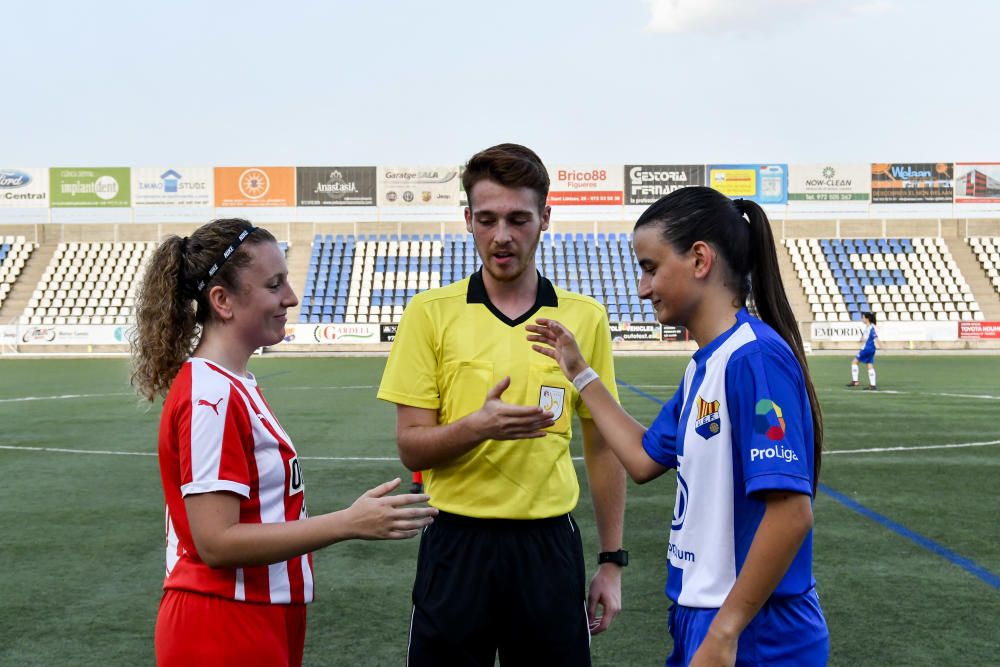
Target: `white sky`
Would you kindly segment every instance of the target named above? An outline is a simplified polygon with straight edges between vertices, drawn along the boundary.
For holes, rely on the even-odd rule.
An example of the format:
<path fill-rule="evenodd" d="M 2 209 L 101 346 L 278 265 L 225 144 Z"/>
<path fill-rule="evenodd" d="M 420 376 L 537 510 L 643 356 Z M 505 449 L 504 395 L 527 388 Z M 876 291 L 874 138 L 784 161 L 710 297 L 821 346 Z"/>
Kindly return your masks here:
<path fill-rule="evenodd" d="M 0 21 L 0 83 L 4 110 L 0 132 L 0 167 L 40 166 L 454 164 L 487 145 L 508 140 L 531 145 L 548 163 L 741 162 L 1000 161 L 996 34 L 1000 21 L 1000 3 L 983 0 L 545 0 L 464 1 L 344 0 L 285 2 L 178 0 L 161 2 L 21 0 L 5 4 Z"/>

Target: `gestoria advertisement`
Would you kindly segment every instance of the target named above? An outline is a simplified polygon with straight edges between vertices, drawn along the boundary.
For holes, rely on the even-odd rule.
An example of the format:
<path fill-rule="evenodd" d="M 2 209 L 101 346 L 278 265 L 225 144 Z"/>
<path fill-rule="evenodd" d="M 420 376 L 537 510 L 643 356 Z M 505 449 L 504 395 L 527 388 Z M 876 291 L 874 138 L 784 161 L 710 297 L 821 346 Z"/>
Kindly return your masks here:
<path fill-rule="evenodd" d="M 214 171 L 215 189 L 215 207 L 292 207 L 296 206 L 295 179 L 295 167 L 216 167 Z"/>
<path fill-rule="evenodd" d="M 147 167 L 132 169 L 132 183 L 133 201 L 135 206 L 180 206 L 209 207 L 213 205 L 214 198 L 213 187 L 214 178 L 213 169 L 208 167 L 196 168 L 186 167 Z"/>
<path fill-rule="evenodd" d="M 871 179 L 870 165 L 864 164 L 839 164 L 820 163 L 816 164 L 793 164 L 789 166 L 788 203 L 803 202 L 816 202 L 847 201 L 866 202 L 870 201 Z"/>
<path fill-rule="evenodd" d="M 587 205 L 619 206 L 623 204 L 623 169 L 621 165 L 586 165 L 584 166 L 563 166 L 549 167 L 550 189 L 547 203 L 554 206 Z"/>
<path fill-rule="evenodd" d="M 47 208 L 49 204 L 49 170 L 42 168 L 0 168 L 0 207 L 7 208 Z"/>
<path fill-rule="evenodd" d="M 708 165 L 708 174 L 707 185 L 732 198 L 741 198 L 754 201 L 762 205 L 787 203 L 788 168 L 786 164 L 721 164 L 719 165 Z"/>
<path fill-rule="evenodd" d="M 332 166 L 330 167 L 297 167 L 297 201 L 299 206 L 376 206 L 376 167 L 356 167 Z"/>
<path fill-rule="evenodd" d="M 129 207 L 131 203 L 130 190 L 130 168 L 50 168 L 50 182 L 51 204 L 52 208 L 67 207 Z"/>
<path fill-rule="evenodd" d="M 676 190 L 688 186 L 703 186 L 705 182 L 705 165 L 650 165 L 625 165 L 624 171 L 625 185 L 625 205 L 647 205 Z"/>
<path fill-rule="evenodd" d="M 1000 163 L 954 163 L 954 203 L 995 203 L 1000 202 Z"/>
<path fill-rule="evenodd" d="M 458 206 L 460 201 L 459 170 L 458 166 L 433 166 L 429 167 L 409 166 L 378 167 L 379 204 L 385 206 Z"/>
<path fill-rule="evenodd" d="M 872 203 L 953 203 L 953 163 L 872 163 L 871 170 Z"/>

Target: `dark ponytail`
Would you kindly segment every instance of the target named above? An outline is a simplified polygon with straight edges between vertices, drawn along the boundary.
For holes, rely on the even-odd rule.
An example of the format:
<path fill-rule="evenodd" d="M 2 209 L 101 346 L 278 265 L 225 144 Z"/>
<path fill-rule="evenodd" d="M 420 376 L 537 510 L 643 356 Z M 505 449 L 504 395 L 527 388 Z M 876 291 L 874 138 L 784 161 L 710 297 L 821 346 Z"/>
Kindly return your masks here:
<path fill-rule="evenodd" d="M 708 243 L 720 254 L 729 273 L 725 281 L 736 296 L 738 306 L 746 306 L 780 335 L 790 347 L 800 365 L 811 407 L 814 438 L 814 490 L 819 478 L 823 437 L 823 420 L 821 407 L 809 371 L 800 332 L 781 280 L 775 244 L 769 221 L 763 209 L 754 202 L 740 199 L 732 200 L 712 188 L 704 187 L 685 187 L 665 196 L 649 207 L 636 222 L 635 229 L 652 224 L 658 225 L 663 239 L 681 253 L 687 252 L 699 240 Z"/>
<path fill-rule="evenodd" d="M 131 383 L 140 395 L 151 402 L 155 396 L 166 394 L 174 378 L 197 344 L 201 328 L 211 319 L 213 312 L 206 296 L 211 287 L 218 284 L 234 292 L 239 287 L 238 271 L 250 263 L 251 258 L 244 248 L 250 245 L 276 241 L 269 232 L 241 219 L 219 219 L 198 228 L 190 237 L 168 236 L 158 246 L 145 268 L 136 293 L 134 312 L 136 323 L 130 337 L 132 356 Z M 240 235 L 247 230 L 252 230 L 243 243 L 221 265 L 218 260 Z M 214 263 L 218 268 L 211 272 Z"/>

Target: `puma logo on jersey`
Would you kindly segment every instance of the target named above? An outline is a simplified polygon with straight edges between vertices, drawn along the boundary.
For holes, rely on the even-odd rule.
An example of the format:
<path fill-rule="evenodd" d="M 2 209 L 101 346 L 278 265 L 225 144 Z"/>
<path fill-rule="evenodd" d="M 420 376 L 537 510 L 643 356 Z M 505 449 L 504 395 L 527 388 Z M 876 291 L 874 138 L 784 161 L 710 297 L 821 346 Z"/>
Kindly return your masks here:
<path fill-rule="evenodd" d="M 208 401 L 204 399 L 199 399 L 197 405 L 202 407 L 202 405 L 211 407 L 217 416 L 219 414 L 218 409 L 219 404 L 224 400 L 221 398 L 214 403 Z"/>

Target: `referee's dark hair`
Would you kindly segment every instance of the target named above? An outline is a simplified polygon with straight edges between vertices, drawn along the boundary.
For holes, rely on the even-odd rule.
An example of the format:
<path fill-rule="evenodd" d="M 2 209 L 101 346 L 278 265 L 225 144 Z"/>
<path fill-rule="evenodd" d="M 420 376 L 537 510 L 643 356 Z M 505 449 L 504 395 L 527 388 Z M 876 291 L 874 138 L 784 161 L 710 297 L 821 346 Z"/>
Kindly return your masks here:
<path fill-rule="evenodd" d="M 550 182 L 547 170 L 538 155 L 525 146 L 512 143 L 502 143 L 479 152 L 472 156 L 466 164 L 462 179 L 462 184 L 472 207 L 472 187 L 481 180 L 492 180 L 505 187 L 512 188 L 527 187 L 537 194 L 539 212 L 543 211 L 546 205 Z"/>
<path fill-rule="evenodd" d="M 787 343 L 801 367 L 811 407 L 814 437 L 814 492 L 819 479 L 823 434 L 823 418 L 818 398 L 809 371 L 798 323 L 791 308 L 781 279 L 774 239 L 769 221 L 763 209 L 753 201 L 742 199 L 734 200 L 714 189 L 702 186 L 689 186 L 677 190 L 663 197 L 649 207 L 637 220 L 635 229 L 649 225 L 656 226 L 662 240 L 679 253 L 685 253 L 699 240 L 706 242 L 718 252 L 729 272 L 727 283 L 740 307 L 746 307 L 774 329 Z"/>

